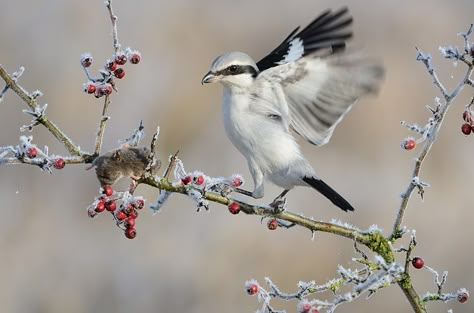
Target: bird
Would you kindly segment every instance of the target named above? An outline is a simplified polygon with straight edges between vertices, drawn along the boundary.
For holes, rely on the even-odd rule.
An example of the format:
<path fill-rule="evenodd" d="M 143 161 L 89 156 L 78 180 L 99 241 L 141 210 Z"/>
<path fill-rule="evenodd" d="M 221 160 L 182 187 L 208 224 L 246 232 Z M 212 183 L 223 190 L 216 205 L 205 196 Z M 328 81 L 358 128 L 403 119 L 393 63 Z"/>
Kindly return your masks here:
<path fill-rule="evenodd" d="M 314 188 L 327 198 L 336 206 L 345 211 L 354 211 L 354 207 L 345 199 L 318 176 L 309 162 L 303 155 L 295 137 L 297 134 L 313 145 L 322 146 L 329 141 L 335 129 L 357 100 L 365 95 L 377 93 L 384 75 L 383 66 L 360 51 L 347 47 L 347 41 L 353 36 L 350 26 L 354 20 L 346 7 L 336 10 L 326 10 L 300 31 L 300 26 L 293 30 L 274 50 L 256 63 L 247 53 L 235 51 L 222 54 L 211 63 L 210 70 L 202 79 L 201 84 L 220 82 L 223 86 L 222 109 L 224 129 L 229 139 L 246 159 L 254 184 L 254 191 L 238 190 L 244 194 L 260 200 L 264 195 L 264 181 L 268 180 L 284 190 L 270 205 L 276 205 L 282 201 L 290 189 L 297 186 L 305 186 Z"/>

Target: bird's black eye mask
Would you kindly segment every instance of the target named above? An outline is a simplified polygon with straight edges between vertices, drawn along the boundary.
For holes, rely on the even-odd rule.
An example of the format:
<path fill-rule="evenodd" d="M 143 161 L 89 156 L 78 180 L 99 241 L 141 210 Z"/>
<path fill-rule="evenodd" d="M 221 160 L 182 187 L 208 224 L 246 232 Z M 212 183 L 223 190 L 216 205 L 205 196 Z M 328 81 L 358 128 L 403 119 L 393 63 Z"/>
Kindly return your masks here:
<path fill-rule="evenodd" d="M 259 74 L 258 73 L 254 67 L 250 65 L 231 65 L 226 68 L 215 73 L 216 76 L 220 75 L 227 76 L 235 75 L 244 74 L 246 73 L 252 75 L 250 76 L 255 77 Z"/>

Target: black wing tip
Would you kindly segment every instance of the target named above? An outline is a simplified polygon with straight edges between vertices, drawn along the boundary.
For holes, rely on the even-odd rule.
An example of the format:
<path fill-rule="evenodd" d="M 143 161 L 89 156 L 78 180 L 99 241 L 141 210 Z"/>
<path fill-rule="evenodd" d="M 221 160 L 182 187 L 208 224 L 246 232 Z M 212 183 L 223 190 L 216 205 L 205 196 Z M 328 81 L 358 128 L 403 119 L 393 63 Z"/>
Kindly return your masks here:
<path fill-rule="evenodd" d="M 302 180 L 318 191 L 327 198 L 335 205 L 345 212 L 351 211 L 355 211 L 354 207 L 346 200 L 333 189 L 323 181 L 318 178 L 305 176 Z"/>

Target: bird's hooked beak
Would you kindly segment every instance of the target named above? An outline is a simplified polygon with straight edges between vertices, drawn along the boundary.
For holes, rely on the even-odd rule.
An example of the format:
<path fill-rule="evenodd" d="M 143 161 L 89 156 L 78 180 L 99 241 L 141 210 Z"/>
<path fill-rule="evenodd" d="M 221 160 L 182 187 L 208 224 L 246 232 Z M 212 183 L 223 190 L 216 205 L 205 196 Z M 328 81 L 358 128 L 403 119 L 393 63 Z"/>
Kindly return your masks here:
<path fill-rule="evenodd" d="M 202 78 L 201 85 L 202 83 L 202 85 L 206 83 L 212 83 L 217 81 L 218 80 L 218 76 L 217 76 L 210 71 Z"/>

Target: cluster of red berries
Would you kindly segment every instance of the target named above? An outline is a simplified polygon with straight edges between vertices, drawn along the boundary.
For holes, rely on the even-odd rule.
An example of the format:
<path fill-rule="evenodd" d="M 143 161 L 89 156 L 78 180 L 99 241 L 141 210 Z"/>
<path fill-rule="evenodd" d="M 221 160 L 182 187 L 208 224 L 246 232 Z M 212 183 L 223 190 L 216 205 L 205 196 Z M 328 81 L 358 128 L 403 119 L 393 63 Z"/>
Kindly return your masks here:
<path fill-rule="evenodd" d="M 461 129 L 462 133 L 466 135 L 470 135 L 472 131 L 473 133 L 474 131 L 474 120 L 472 114 L 473 113 L 470 109 L 466 109 L 463 113 L 463 120 L 466 122 L 462 125 Z"/>
<path fill-rule="evenodd" d="M 122 203 L 118 209 L 117 208 L 116 200 L 111 198 L 114 192 L 111 186 L 107 185 L 102 188 L 103 195 L 96 200 L 93 206 L 88 209 L 88 214 L 90 217 L 94 217 L 98 214 L 107 211 L 112 213 L 117 224 L 123 230 L 126 237 L 133 240 L 137 234 L 135 227 L 135 222 L 138 217 L 138 210 L 141 210 L 144 206 L 144 199 L 137 199 L 130 202 Z"/>
<path fill-rule="evenodd" d="M 53 167 L 59 170 L 64 168 L 66 163 L 64 159 L 60 157 L 56 157 L 52 162 Z M 26 156 L 31 159 L 33 159 L 37 157 L 38 152 L 36 147 L 35 146 L 31 146 L 27 148 L 26 152 Z"/>
<path fill-rule="evenodd" d="M 95 97 L 99 98 L 103 96 L 110 95 L 113 91 L 113 77 L 120 79 L 124 78 L 125 74 L 125 70 L 121 67 L 128 61 L 132 64 L 138 64 L 141 59 L 141 54 L 137 51 L 128 48 L 124 51 L 120 51 L 113 55 L 112 58 L 107 60 L 102 71 L 100 71 L 103 77 L 99 79 L 93 79 L 84 84 L 84 91 L 89 94 L 94 94 Z M 93 63 L 93 57 L 87 53 L 81 56 L 81 64 L 86 71 Z"/>
<path fill-rule="evenodd" d="M 188 175 L 181 179 L 181 183 L 184 185 L 188 185 L 188 184 L 192 183 L 199 186 L 203 185 L 205 182 L 205 177 L 204 175 L 199 173 L 199 174 L 192 175 Z"/>

